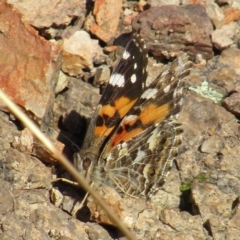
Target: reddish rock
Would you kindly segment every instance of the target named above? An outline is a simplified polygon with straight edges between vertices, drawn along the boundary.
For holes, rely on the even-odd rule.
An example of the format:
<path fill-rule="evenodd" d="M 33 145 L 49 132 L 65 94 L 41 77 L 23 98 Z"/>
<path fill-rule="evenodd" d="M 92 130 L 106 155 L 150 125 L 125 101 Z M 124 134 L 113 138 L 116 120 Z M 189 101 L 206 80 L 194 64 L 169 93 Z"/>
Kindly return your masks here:
<path fill-rule="evenodd" d="M 225 108 L 237 117 L 239 118 L 240 116 L 240 93 L 238 92 L 236 93 L 234 93 L 225 99 L 224 99 L 222 103 Z"/>
<path fill-rule="evenodd" d="M 104 52 L 109 53 L 114 52 L 117 48 L 117 46 L 113 45 L 112 46 L 108 46 L 104 47 Z"/>
<path fill-rule="evenodd" d="M 240 19 L 240 9 L 235 8 L 231 7 L 232 8 L 228 8 L 224 11 L 225 23 L 227 24 L 231 22 L 236 21 Z"/>
<path fill-rule="evenodd" d="M 204 6 L 205 2 L 204 0 L 185 0 L 181 2 L 183 3 L 182 4 L 186 5 L 189 4 L 198 4 Z"/>
<path fill-rule="evenodd" d="M 146 41 L 150 51 L 156 58 L 166 58 L 168 59 L 176 56 L 179 51 L 189 52 L 193 59 L 197 54 L 201 54 L 204 59 L 211 59 L 213 56 L 212 45 L 210 35 L 213 29 L 212 23 L 206 13 L 205 8 L 199 5 L 189 5 L 185 6 L 165 5 L 167 6 L 155 7 L 143 12 L 137 16 L 133 22 L 133 29 L 139 31 L 141 35 Z"/>
<path fill-rule="evenodd" d="M 57 80 L 60 67 L 60 45 L 51 43 L 38 35 L 37 31 L 25 22 L 22 19 L 21 15 L 16 11 L 15 11 L 8 5 L 1 1 L 0 6 L 0 23 L 1 21 L 0 32 L 5 33 L 0 35 L 0 44 L 1 48 L 0 59 L 0 69 L 1 73 L 0 80 L 0 88 L 4 90 L 4 92 L 8 94 L 13 101 L 32 113 L 39 118 L 43 118 L 46 122 L 49 120 L 47 115 L 49 110 L 52 106 L 54 98 L 54 88 Z"/>
<path fill-rule="evenodd" d="M 95 35 L 102 40 L 102 41 L 107 42 L 112 39 L 115 35 L 119 22 L 120 16 L 122 9 L 122 1 L 108 0 L 96 0 L 95 3 L 92 15 L 89 15 L 88 20 L 85 25 L 85 29 L 91 31 L 91 33 Z"/>

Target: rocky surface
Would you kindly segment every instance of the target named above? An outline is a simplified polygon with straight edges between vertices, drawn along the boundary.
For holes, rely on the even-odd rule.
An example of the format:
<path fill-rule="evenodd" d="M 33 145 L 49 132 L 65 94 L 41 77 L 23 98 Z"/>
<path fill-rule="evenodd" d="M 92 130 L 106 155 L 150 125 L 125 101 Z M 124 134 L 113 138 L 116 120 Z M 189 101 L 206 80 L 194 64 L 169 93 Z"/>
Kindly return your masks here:
<path fill-rule="evenodd" d="M 85 28 L 88 32 L 89 31 L 100 39 L 105 42 L 107 42 L 112 39 L 115 35 L 117 30 L 118 25 L 121 14 L 122 6 L 122 1 L 108 0 L 104 0 L 106 1 L 96 1 L 93 8 L 93 12 L 89 14 L 87 19 L 85 22 Z"/>
<path fill-rule="evenodd" d="M 181 50 L 188 52 L 194 63 L 189 77 L 186 82 L 184 105 L 179 117 L 184 129 L 183 142 L 179 150 L 179 155 L 165 183 L 156 195 L 149 202 L 143 199 L 123 198 L 113 189 L 105 187 L 98 189 L 107 203 L 127 226 L 135 233 L 136 239 L 229 239 L 238 239 L 240 234 L 240 213 L 239 202 L 240 188 L 239 171 L 240 134 L 239 115 L 240 69 L 239 60 L 240 6 L 239 1 L 182 1 L 182 6 L 177 6 L 181 1 L 170 1 L 168 6 L 164 5 L 164 1 L 124 1 L 118 5 L 109 0 L 83 1 L 42 1 L 38 3 L 31 1 L 9 1 L 0 3 L 0 86 L 17 103 L 37 121 L 42 129 L 50 136 L 64 153 L 71 158 L 73 143 L 80 146 L 88 122 L 99 100 L 99 85 L 105 84 L 110 72 L 116 63 L 117 57 L 129 39 L 129 31 L 138 30 L 147 43 L 151 55 L 157 57 L 149 59 L 149 83 L 165 66 L 155 59 L 170 60 Z M 71 217 L 70 213 L 78 207 L 84 196 L 83 191 L 75 188 L 66 183 L 56 182 L 52 190 L 52 180 L 61 175 L 64 171 L 49 154 L 15 118 L 9 114 L 1 102 L 0 123 L 0 239 L 125 239 L 90 195 L 85 206 L 77 214 L 77 218 Z M 51 129 L 57 126 L 61 128 L 56 131 Z"/>
<path fill-rule="evenodd" d="M 91 39 L 89 34 L 85 31 L 76 31 L 76 32 L 66 39 L 64 39 L 63 47 L 62 66 L 62 70 L 66 73 L 71 76 L 82 76 L 83 74 L 82 72 L 83 70 L 91 72 L 93 69 L 93 60 L 96 54 L 98 45 L 98 41 L 97 40 L 93 40 Z"/>
<path fill-rule="evenodd" d="M 67 26 L 77 17 L 84 17 L 86 12 L 86 2 L 82 0 L 69 0 L 71 1 L 63 0 L 43 1 L 38 1 L 38 2 L 31 0 L 27 1 L 7 0 L 7 4 L 8 3 L 12 5 L 21 12 L 27 22 L 33 26 L 39 29 L 52 27 L 56 27 Z"/>
<path fill-rule="evenodd" d="M 197 54 L 201 54 L 204 59 L 211 59 L 213 55 L 212 43 L 210 38 L 210 34 L 213 30 L 213 27 L 204 7 L 200 5 L 188 5 L 184 6 L 168 5 L 158 7 L 153 7 L 139 14 L 133 21 L 133 29 L 140 32 L 144 38 L 148 46 L 150 53 L 154 55 L 157 59 L 170 59 L 176 56 L 176 52 L 183 51 L 187 52 L 194 60 Z"/>
<path fill-rule="evenodd" d="M 18 104 L 23 107 L 28 111 L 31 111 L 37 117 L 49 123 L 49 116 L 47 115 L 51 108 L 54 100 L 54 91 L 60 68 L 61 60 L 60 56 L 61 50 L 61 44 L 48 41 L 38 35 L 37 31 L 21 19 L 21 15 L 3 2 L 0 6 L 1 8 L 0 23 L 1 21 L 0 29 L 1 33 L 0 38 L 1 51 L 0 66 L 1 71 L 0 80 L 0 87 Z M 5 110 L 4 106 L 1 106 L 1 110 Z"/>

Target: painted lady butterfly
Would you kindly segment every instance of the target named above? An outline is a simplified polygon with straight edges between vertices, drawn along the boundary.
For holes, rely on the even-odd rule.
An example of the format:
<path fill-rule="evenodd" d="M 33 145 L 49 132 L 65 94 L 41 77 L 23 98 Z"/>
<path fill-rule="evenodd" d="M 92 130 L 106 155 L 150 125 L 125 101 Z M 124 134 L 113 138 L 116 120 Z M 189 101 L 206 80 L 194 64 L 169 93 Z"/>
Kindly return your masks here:
<path fill-rule="evenodd" d="M 89 182 L 94 182 L 95 186 L 106 185 L 116 188 L 118 192 L 124 195 L 147 198 L 156 192 L 163 183 L 167 175 L 171 168 L 172 162 L 177 155 L 177 150 L 178 146 L 181 142 L 181 136 L 182 130 L 180 124 L 176 122 L 176 118 L 182 104 L 182 93 L 184 78 L 188 75 L 190 66 L 187 56 L 184 53 L 175 60 L 145 89 L 145 84 L 147 76 L 147 50 L 143 40 L 135 33 L 133 37 L 128 44 L 116 68 L 112 74 L 89 126 L 81 151 L 74 156 L 74 163 L 77 168 L 85 177 Z"/>

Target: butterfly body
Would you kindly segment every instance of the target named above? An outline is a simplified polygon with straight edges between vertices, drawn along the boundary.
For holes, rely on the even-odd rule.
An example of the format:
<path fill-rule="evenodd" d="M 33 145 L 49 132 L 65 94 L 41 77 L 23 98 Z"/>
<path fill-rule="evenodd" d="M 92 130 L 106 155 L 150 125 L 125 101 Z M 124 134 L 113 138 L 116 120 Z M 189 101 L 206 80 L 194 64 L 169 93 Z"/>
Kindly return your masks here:
<path fill-rule="evenodd" d="M 177 123 L 176 118 L 180 110 L 182 102 L 182 90 L 184 79 L 189 72 L 189 63 L 186 55 L 182 55 L 169 66 L 146 88 L 144 88 L 147 76 L 147 52 L 146 47 L 142 39 L 138 36 L 134 35 L 133 39 L 129 42 L 117 66 L 112 75 L 91 121 L 81 151 L 75 155 L 74 163 L 80 173 L 84 175 L 89 182 L 94 182 L 95 186 L 107 185 L 115 188 L 121 194 L 130 196 L 146 198 L 155 193 L 163 183 L 168 173 L 171 168 L 172 162 L 177 155 L 177 149 L 181 141 L 181 126 Z"/>

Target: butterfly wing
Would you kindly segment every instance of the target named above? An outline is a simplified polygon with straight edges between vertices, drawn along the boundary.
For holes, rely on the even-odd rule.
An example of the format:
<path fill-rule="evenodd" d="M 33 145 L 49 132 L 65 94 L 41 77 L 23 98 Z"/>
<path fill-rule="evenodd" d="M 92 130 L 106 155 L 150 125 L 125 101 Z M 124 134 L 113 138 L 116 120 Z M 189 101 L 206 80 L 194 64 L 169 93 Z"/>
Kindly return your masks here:
<path fill-rule="evenodd" d="M 99 165 L 99 169 L 108 169 L 108 172 L 102 172 L 102 178 L 109 182 L 108 184 L 115 186 L 121 192 L 128 195 L 145 197 L 150 195 L 157 190 L 164 180 L 171 167 L 172 162 L 177 154 L 177 148 L 181 141 L 180 135 L 182 131 L 179 124 L 175 121 L 182 104 L 182 90 L 185 77 L 188 75 L 190 66 L 187 56 L 184 54 L 179 57 L 158 76 L 143 93 L 132 109 L 124 118 L 116 131 L 106 145 L 101 155 L 101 159 L 106 159 Z"/>
<path fill-rule="evenodd" d="M 82 149 L 88 149 L 92 148 L 100 150 L 104 142 L 113 132 L 116 127 L 142 94 L 143 89 L 143 85 L 145 85 L 147 74 L 147 51 L 143 40 L 136 34 L 134 34 L 132 40 L 127 45 L 117 66 L 113 72 L 102 96 L 96 111 L 90 123 Z"/>
<path fill-rule="evenodd" d="M 74 154 L 74 165 L 85 178 L 89 182 L 94 181 L 96 186 L 102 183 L 101 174 L 100 175 L 101 169 L 96 171 L 100 165 L 99 156 L 104 147 L 105 144 L 114 132 L 121 121 L 133 106 L 142 94 L 143 88 L 145 85 L 147 74 L 147 50 L 143 40 L 136 34 L 134 34 L 132 40 L 128 43 L 118 64 L 111 76 L 108 84 L 104 92 L 88 128 L 83 144 L 79 153 Z"/>

